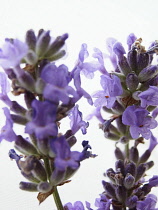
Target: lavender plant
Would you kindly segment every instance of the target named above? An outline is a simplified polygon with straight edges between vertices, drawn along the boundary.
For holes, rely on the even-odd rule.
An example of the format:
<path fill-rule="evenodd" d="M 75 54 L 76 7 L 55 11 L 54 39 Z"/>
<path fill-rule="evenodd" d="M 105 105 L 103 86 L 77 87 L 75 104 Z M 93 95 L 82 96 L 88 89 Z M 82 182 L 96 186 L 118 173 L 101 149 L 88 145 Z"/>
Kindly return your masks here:
<path fill-rule="evenodd" d="M 79 168 L 81 161 L 91 157 L 97 157 L 91 151 L 91 147 L 86 139 L 82 142 L 83 150 L 79 152 L 71 150 L 77 140 L 75 135 L 80 129 L 85 135 L 89 124 L 82 119 L 82 114 L 79 110 L 77 103 L 82 97 L 86 98 L 88 103 L 96 107 L 94 112 L 90 117 L 96 116 L 100 122 L 99 127 L 103 131 L 105 138 L 116 142 L 114 150 L 116 158 L 115 169 L 110 168 L 104 174 L 107 180 L 102 182 L 104 190 L 96 200 L 95 205 L 97 210 L 150 210 L 155 209 L 157 197 L 150 193 L 152 188 L 158 186 L 158 176 L 155 175 L 146 181 L 146 172 L 154 165 L 153 161 L 149 159 L 153 150 L 157 144 L 157 140 L 151 130 L 157 127 L 156 117 L 158 113 L 158 66 L 152 63 L 154 56 L 158 49 L 158 45 L 155 40 L 147 50 L 142 45 L 142 39 L 138 39 L 134 34 L 130 34 L 127 39 L 128 50 L 127 54 L 121 43 L 112 37 L 107 40 L 108 55 L 104 55 L 99 49 L 95 48 L 93 57 L 97 59 L 97 62 L 85 62 L 88 56 L 87 45 L 83 44 L 80 51 L 76 65 L 70 72 L 65 64 L 57 66 L 56 61 L 64 56 L 66 52 L 63 47 L 68 36 L 67 33 L 54 39 L 52 38 L 49 31 L 42 30 L 36 35 L 32 29 L 26 32 L 26 39 L 24 43 L 17 39 L 6 39 L 4 44 L 0 52 L 0 64 L 4 71 L 0 73 L 0 82 L 1 88 L 0 99 L 8 106 L 3 109 L 6 118 L 6 122 L 1 131 L 0 142 L 4 139 L 10 142 L 14 142 L 15 149 L 9 150 L 9 157 L 16 161 L 18 169 L 27 181 L 20 182 L 20 189 L 32 192 L 38 192 L 38 198 L 41 204 L 52 193 L 58 210 L 84 210 L 85 208 L 82 202 L 78 201 L 73 204 L 69 203 L 63 205 L 60 199 L 57 188 L 62 185 L 68 183 L 70 179 Z M 81 72 L 87 77 L 93 78 L 96 71 L 100 72 L 100 82 L 102 89 L 94 93 L 91 98 L 89 93 L 82 88 L 81 79 Z M 65 117 L 70 118 L 70 128 L 64 133 L 60 133 L 60 126 Z M 109 73 L 105 67 L 106 59 L 110 59 L 115 70 Z M 22 97 L 23 103 L 18 100 L 12 101 L 9 96 L 10 88 L 11 83 L 12 94 L 17 97 Z M 15 132 L 13 128 L 14 124 L 19 124 L 24 129 L 22 133 Z M 150 142 L 147 150 L 141 153 L 139 150 L 140 145 Z M 104 111 L 111 114 L 110 119 L 104 119 Z M 92 210 L 90 203 L 86 201 L 86 208 Z"/>

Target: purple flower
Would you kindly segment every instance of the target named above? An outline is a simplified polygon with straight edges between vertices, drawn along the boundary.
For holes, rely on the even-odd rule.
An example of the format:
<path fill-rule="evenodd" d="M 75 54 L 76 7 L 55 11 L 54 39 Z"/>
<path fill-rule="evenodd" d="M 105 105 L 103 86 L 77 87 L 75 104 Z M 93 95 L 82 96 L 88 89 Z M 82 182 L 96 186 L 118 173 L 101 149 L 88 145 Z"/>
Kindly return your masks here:
<path fill-rule="evenodd" d="M 111 77 L 106 75 L 102 75 L 101 77 L 101 81 L 100 82 L 103 89 L 103 91 L 99 91 L 92 96 L 95 98 L 97 98 L 94 103 L 95 106 L 105 106 L 110 109 L 111 108 L 112 108 L 115 102 L 116 98 L 116 96 L 118 96 L 122 94 L 122 88 L 120 80 L 117 76 L 113 75 Z"/>
<path fill-rule="evenodd" d="M 80 152 L 75 151 L 71 152 L 70 149 L 70 147 L 64 136 L 60 136 L 60 137 L 52 141 L 51 148 L 52 150 L 55 154 L 56 155 L 54 163 L 55 164 L 55 168 L 60 171 L 66 171 L 66 170 L 68 167 L 74 170 L 77 170 L 79 168 L 80 164 L 79 165 L 80 157 Z"/>
<path fill-rule="evenodd" d="M 152 194 L 148 194 L 146 198 L 144 199 L 146 200 L 141 201 L 137 201 L 137 207 L 136 205 L 137 209 L 138 210 L 154 210 L 158 209 L 158 208 L 155 208 L 157 201 L 157 197 L 156 196 Z"/>
<path fill-rule="evenodd" d="M 149 90 L 144 91 L 139 94 L 139 97 L 141 101 L 141 107 L 145 108 L 150 105 L 153 106 L 158 106 L 158 87 L 154 86 L 151 86 L 147 89 Z"/>
<path fill-rule="evenodd" d="M 82 113 L 78 110 L 78 106 L 77 104 L 74 108 L 73 107 L 69 113 L 69 117 L 71 121 L 70 124 L 73 135 L 74 134 L 80 129 L 81 129 L 82 133 L 85 134 L 86 134 L 87 131 L 86 130 L 89 125 L 89 123 L 82 120 Z"/>
<path fill-rule="evenodd" d="M 101 194 L 99 199 L 98 197 L 95 202 L 95 206 L 100 208 L 96 209 L 98 210 L 110 210 L 111 200 L 112 199 L 109 199 L 105 196 L 107 195 Z"/>
<path fill-rule="evenodd" d="M 7 39 L 6 38 L 5 43 L 1 49 L 0 50 L 0 65 L 5 69 L 18 66 L 19 65 L 21 60 L 26 54 L 28 50 L 28 48 L 26 44 L 17 39 L 14 39 L 11 43 L 11 41 Z"/>
<path fill-rule="evenodd" d="M 157 144 L 158 144 L 157 139 L 157 138 L 152 135 L 154 134 L 151 134 L 150 141 L 149 150 L 151 153 Z"/>
<path fill-rule="evenodd" d="M 10 86 L 8 81 L 7 80 L 6 74 L 2 72 L 0 72 L 0 89 L 1 87 L 0 96 L 0 100 L 1 100 L 6 104 L 9 106 L 13 105 L 12 104 L 12 103 L 7 94 L 10 90 Z"/>
<path fill-rule="evenodd" d="M 58 102 L 61 101 L 65 104 L 67 104 L 69 101 L 69 95 L 74 96 L 72 97 L 77 97 L 76 91 L 70 86 L 68 86 L 68 85 L 71 80 L 70 73 L 69 75 L 68 69 L 65 65 L 61 65 L 58 67 L 55 65 L 51 63 L 51 64 L 46 65 L 42 71 L 41 76 L 41 77 L 45 82 L 46 83 L 43 94 L 45 98 L 56 103 L 60 103 Z"/>
<path fill-rule="evenodd" d="M 156 120 L 149 116 L 148 117 L 149 113 L 147 110 L 136 106 L 135 105 L 127 107 L 122 116 L 122 120 L 123 124 L 131 126 L 130 127 L 130 133 L 133 139 L 138 138 L 140 134 L 146 139 L 148 139 L 150 138 L 152 134 L 150 130 L 156 128 L 157 124 Z"/>
<path fill-rule="evenodd" d="M 5 116 L 6 116 L 6 124 L 2 127 L 0 137 L 0 142 L 4 139 L 10 142 L 15 141 L 16 139 L 16 135 L 14 131 L 13 130 L 13 121 L 10 114 L 9 110 L 6 106 L 5 108 L 3 108 Z"/>
<path fill-rule="evenodd" d="M 64 210 L 85 210 L 85 209 L 81 201 L 76 201 L 73 206 L 72 202 L 71 204 L 70 202 L 64 205 Z"/>
<path fill-rule="evenodd" d="M 86 117 L 86 118 L 88 121 L 92 119 L 94 117 L 95 117 L 102 123 L 104 123 L 105 120 L 103 118 L 101 114 L 101 107 L 97 107 L 91 114 Z"/>
<path fill-rule="evenodd" d="M 110 60 L 115 70 L 117 67 L 117 60 L 116 55 L 113 51 L 113 46 L 115 43 L 116 41 L 117 43 L 117 40 L 113 38 L 108 38 L 106 41 L 106 45 L 107 49 L 110 54 L 109 56 L 108 54 L 108 57 Z"/>
<path fill-rule="evenodd" d="M 87 46 L 86 44 L 82 44 L 78 59 L 76 67 L 81 72 L 88 78 L 92 79 L 94 76 L 94 72 L 100 69 L 101 66 L 100 63 L 96 62 L 84 62 L 84 61 L 89 55 L 88 51 L 87 50 Z"/>
<path fill-rule="evenodd" d="M 46 137 L 53 136 L 57 136 L 58 131 L 57 126 L 55 122 L 56 118 L 56 113 L 57 109 L 56 105 L 53 104 L 48 101 L 40 102 L 42 101 L 34 100 L 32 103 L 33 112 L 32 121 L 28 122 L 26 125 L 25 132 L 31 134 L 35 134 L 37 138 L 42 139 Z"/>

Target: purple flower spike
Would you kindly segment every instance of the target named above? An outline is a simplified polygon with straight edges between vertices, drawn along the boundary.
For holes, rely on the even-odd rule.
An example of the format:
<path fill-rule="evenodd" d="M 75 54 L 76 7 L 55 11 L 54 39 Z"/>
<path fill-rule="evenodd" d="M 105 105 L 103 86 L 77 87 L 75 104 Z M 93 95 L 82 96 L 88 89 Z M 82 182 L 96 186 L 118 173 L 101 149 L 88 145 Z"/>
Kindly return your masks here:
<path fill-rule="evenodd" d="M 144 199 L 146 200 L 141 201 L 137 201 L 137 210 L 154 210 L 158 209 L 158 208 L 155 208 L 157 201 L 157 197 L 156 196 L 152 194 L 148 194 L 146 198 Z"/>
<path fill-rule="evenodd" d="M 86 130 L 89 125 L 89 123 L 82 120 L 82 114 L 78 109 L 78 105 L 76 105 L 69 113 L 69 117 L 71 121 L 70 124 L 72 132 L 74 135 L 80 128 L 83 134 L 86 134 L 87 131 Z"/>
<path fill-rule="evenodd" d="M 140 107 L 134 105 L 132 106 L 127 107 L 122 116 L 122 120 L 123 124 L 131 126 L 130 127 L 130 133 L 132 137 L 133 138 L 135 139 L 139 137 L 140 133 L 145 139 L 149 139 L 150 138 L 152 134 L 150 130 L 156 128 L 157 124 L 157 121 L 153 118 L 147 115 L 150 113 L 146 110 Z"/>
<path fill-rule="evenodd" d="M 158 106 L 158 87 L 154 86 L 150 86 L 148 90 L 144 91 L 139 94 L 139 97 L 141 101 L 141 107 L 145 108 L 150 105 L 153 106 Z"/>
<path fill-rule="evenodd" d="M 7 141 L 11 142 L 16 140 L 16 135 L 14 131 L 13 130 L 13 121 L 10 114 L 9 110 L 6 106 L 5 108 L 3 108 L 5 116 L 6 116 L 6 122 L 5 126 L 2 127 L 0 137 L 0 142 L 4 139 Z"/>
<path fill-rule="evenodd" d="M 37 138 L 42 139 L 51 136 L 57 136 L 57 132 L 58 132 L 57 126 L 55 122 L 56 118 L 56 111 L 57 109 L 55 105 L 47 101 L 42 102 L 40 101 L 34 100 L 32 103 L 33 113 L 33 117 L 32 121 L 31 121 L 26 124 L 25 132 L 31 134 L 35 134 Z"/>
<path fill-rule="evenodd" d="M 7 39 L 6 38 L 5 43 L 0 51 L 0 65 L 5 69 L 18 66 L 19 65 L 21 60 L 26 54 L 28 50 L 28 48 L 26 44 L 17 39 L 14 39 L 12 43 L 11 41 Z"/>
<path fill-rule="evenodd" d="M 95 98 L 97 98 L 94 103 L 94 105 L 98 107 L 103 106 L 105 106 L 110 109 L 111 108 L 112 108 L 115 102 L 116 98 L 116 96 L 118 96 L 122 94 L 122 88 L 120 80 L 117 76 L 113 75 L 111 77 L 106 75 L 102 75 L 101 78 L 101 82 L 100 82 L 103 89 L 103 91 L 99 91 L 92 96 Z"/>
<path fill-rule="evenodd" d="M 64 136 L 60 136 L 60 137 L 52 141 L 51 147 L 53 152 L 56 154 L 55 160 L 54 165 L 55 163 L 55 168 L 59 170 L 60 171 L 66 171 L 66 170 L 68 167 L 74 170 L 77 170 L 79 168 L 80 164 L 79 165 L 80 156 L 80 152 L 75 151 L 71 152 L 70 149 L 70 147 Z"/>
<path fill-rule="evenodd" d="M 73 206 L 72 202 L 71 204 L 70 202 L 64 205 L 64 210 L 85 210 L 85 209 L 81 201 L 76 201 Z"/>
<path fill-rule="evenodd" d="M 42 71 L 41 76 L 41 78 L 45 81 L 46 85 L 44 89 L 44 93 L 43 93 L 45 98 L 56 103 L 60 103 L 58 102 L 61 101 L 65 104 L 67 104 L 69 101 L 69 95 L 76 97 L 77 95 L 74 89 L 70 86 L 68 86 L 68 82 L 69 83 L 71 79 L 69 74 L 68 69 L 65 65 L 61 65 L 58 67 L 51 63 L 51 64 L 46 65 Z"/>

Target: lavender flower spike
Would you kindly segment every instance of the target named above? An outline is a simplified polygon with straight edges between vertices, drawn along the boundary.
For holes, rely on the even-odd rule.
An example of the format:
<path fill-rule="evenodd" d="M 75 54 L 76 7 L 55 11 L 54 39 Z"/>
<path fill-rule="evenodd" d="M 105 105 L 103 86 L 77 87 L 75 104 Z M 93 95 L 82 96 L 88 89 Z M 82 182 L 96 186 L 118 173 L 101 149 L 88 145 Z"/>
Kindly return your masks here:
<path fill-rule="evenodd" d="M 17 39 L 15 39 L 11 42 L 8 38 L 7 40 L 6 38 L 5 43 L 1 49 L 0 50 L 0 66 L 1 66 L 5 69 L 18 66 L 19 65 L 21 60 L 26 54 L 28 50 L 28 46 L 24 43 Z"/>
<path fill-rule="evenodd" d="M 112 108 L 115 102 L 117 96 L 121 95 L 123 91 L 122 92 L 122 88 L 120 80 L 117 76 L 113 75 L 111 77 L 106 75 L 102 75 L 101 77 L 101 81 L 100 82 L 103 89 L 103 91 L 99 91 L 92 96 L 95 98 L 97 98 L 94 103 L 94 105 L 98 107 L 99 106 L 105 106 L 110 109 L 111 108 Z"/>
<path fill-rule="evenodd" d="M 149 139 L 150 138 L 152 134 L 150 130 L 156 128 L 157 124 L 157 121 L 153 118 L 147 115 L 150 113 L 147 110 L 136 106 L 135 105 L 127 107 L 122 116 L 122 120 L 123 124 L 131 126 L 130 127 L 130 133 L 132 137 L 133 138 L 135 139 L 139 137 L 140 133 L 145 139 Z"/>

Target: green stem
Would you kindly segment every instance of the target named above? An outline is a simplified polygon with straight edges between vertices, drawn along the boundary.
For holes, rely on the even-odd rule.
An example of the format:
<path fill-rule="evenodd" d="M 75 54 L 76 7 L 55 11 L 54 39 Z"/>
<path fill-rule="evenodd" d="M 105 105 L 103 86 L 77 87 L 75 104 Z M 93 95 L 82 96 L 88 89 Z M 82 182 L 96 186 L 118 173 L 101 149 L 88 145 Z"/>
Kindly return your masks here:
<path fill-rule="evenodd" d="M 47 178 L 49 181 L 51 174 L 51 170 L 49 162 L 49 160 L 46 156 L 44 159 L 44 161 L 45 169 L 47 173 Z"/>
<path fill-rule="evenodd" d="M 53 195 L 54 199 L 57 209 L 58 210 L 64 210 L 60 197 L 58 192 L 57 187 L 54 187 L 54 190 Z"/>
<path fill-rule="evenodd" d="M 125 154 L 127 159 L 129 159 L 129 144 L 128 142 L 125 146 Z"/>

